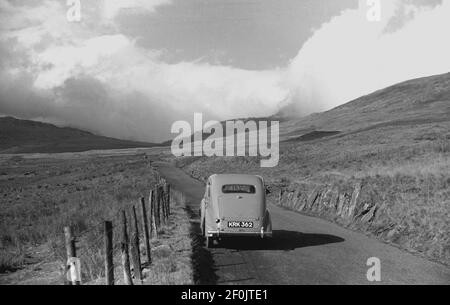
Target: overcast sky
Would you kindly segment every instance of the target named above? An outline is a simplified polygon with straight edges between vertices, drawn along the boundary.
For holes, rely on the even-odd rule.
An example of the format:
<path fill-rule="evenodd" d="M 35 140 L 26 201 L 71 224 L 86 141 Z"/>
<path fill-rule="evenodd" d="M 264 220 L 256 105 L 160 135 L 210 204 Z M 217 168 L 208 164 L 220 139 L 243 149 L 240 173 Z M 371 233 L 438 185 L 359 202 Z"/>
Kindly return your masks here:
<path fill-rule="evenodd" d="M 294 103 L 301 115 L 328 109 L 373 91 L 404 80 L 450 71 L 450 39 L 450 0 L 381 0 L 381 21 L 371 23 L 366 16 L 369 9 L 366 0 L 81 0 L 81 22 L 68 22 L 66 0 L 0 0 L 0 114 L 39 120 L 82 128 L 99 134 L 123 138 L 150 141 L 165 140 L 170 134 L 170 126 L 174 120 L 192 119 L 192 112 L 203 112 L 207 118 L 216 119 L 271 115 L 284 105 Z"/>

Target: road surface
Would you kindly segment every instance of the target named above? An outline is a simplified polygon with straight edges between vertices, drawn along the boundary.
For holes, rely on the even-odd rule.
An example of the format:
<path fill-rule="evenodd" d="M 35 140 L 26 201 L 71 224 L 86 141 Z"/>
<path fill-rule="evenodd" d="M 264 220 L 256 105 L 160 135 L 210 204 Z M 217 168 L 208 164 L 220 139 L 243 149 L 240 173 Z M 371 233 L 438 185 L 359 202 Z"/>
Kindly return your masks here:
<path fill-rule="evenodd" d="M 444 266 L 413 255 L 396 248 L 321 219 L 305 216 L 295 212 L 286 210 L 272 204 L 268 204 L 273 224 L 273 240 L 266 245 L 256 241 L 242 240 L 219 245 L 215 248 L 206 250 L 200 245 L 201 249 L 194 250 L 202 257 L 195 263 L 197 272 L 202 274 L 196 279 L 199 284 L 363 284 L 450 284 L 450 269 Z M 192 213 L 193 230 L 199 234 L 198 207 L 204 192 L 204 185 L 168 163 L 156 162 L 152 164 L 157 167 L 160 173 L 174 187 L 185 194 L 188 208 Z M 369 282 L 366 275 L 369 268 L 366 261 L 372 257 L 380 258 L 381 265 L 381 282 Z"/>

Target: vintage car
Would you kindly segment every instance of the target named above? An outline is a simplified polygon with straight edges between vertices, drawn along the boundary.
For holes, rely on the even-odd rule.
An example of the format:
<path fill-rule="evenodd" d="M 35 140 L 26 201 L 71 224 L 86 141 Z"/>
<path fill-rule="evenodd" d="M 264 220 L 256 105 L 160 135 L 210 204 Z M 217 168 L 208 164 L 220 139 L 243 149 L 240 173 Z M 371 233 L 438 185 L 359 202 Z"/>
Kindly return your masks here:
<path fill-rule="evenodd" d="M 209 177 L 206 186 L 204 197 L 201 202 L 200 212 L 201 226 L 202 233 L 206 240 L 206 247 L 212 247 L 214 240 L 218 240 L 224 237 L 243 236 L 254 236 L 262 238 L 272 237 L 272 226 L 270 216 L 266 206 L 266 190 L 264 184 L 263 178 L 259 176 L 239 174 L 217 174 Z"/>

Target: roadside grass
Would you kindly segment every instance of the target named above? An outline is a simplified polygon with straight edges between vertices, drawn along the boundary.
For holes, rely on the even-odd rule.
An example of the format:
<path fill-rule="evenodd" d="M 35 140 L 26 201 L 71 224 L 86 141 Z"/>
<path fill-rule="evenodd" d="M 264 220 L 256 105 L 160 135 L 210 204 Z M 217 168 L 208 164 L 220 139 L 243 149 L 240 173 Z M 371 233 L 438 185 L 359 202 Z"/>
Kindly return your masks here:
<path fill-rule="evenodd" d="M 4 250 L 0 251 L 0 273 L 13 272 L 19 269 L 24 265 L 25 265 L 27 261 L 24 252 L 20 250 L 16 251 L 2 251 Z"/>
<path fill-rule="evenodd" d="M 144 284 L 152 285 L 189 285 L 193 284 L 193 275 L 191 259 L 192 252 L 189 217 L 185 208 L 184 196 L 176 190 L 172 189 L 171 208 L 171 213 L 169 223 L 159 232 L 158 239 L 152 239 L 152 265 L 143 272 L 147 277 Z"/>
<path fill-rule="evenodd" d="M 355 133 L 338 135 L 333 137 L 307 142 L 280 143 L 280 162 L 276 168 L 261 168 L 258 157 L 185 157 L 177 160 L 177 165 L 196 178 L 204 180 L 211 174 L 220 173 L 246 173 L 262 175 L 269 186 L 273 189 L 300 182 L 311 183 L 350 185 L 362 180 L 371 186 L 377 194 L 377 198 L 387 203 L 387 210 L 385 223 L 393 223 L 398 230 L 390 237 L 390 241 L 406 250 L 419 253 L 445 264 L 450 265 L 450 174 L 450 121 L 406 126 L 387 126 Z"/>
<path fill-rule="evenodd" d="M 189 227 L 189 218 L 185 209 L 185 204 L 183 195 L 172 188 L 171 195 L 171 214 L 167 223 L 159 228 L 157 237 L 153 236 L 150 241 L 152 262 L 150 265 L 145 260 L 146 254 L 146 250 L 142 235 L 140 238 L 141 244 L 140 243 L 141 258 L 143 269 L 143 281 L 139 282 L 133 277 L 133 285 L 189 285 L 193 284 L 193 275 L 191 259 L 192 251 L 191 241 Z M 102 247 L 98 248 L 90 247 L 90 255 L 84 258 L 90 258 L 93 262 L 88 265 L 93 266 L 97 266 L 98 270 L 92 270 L 92 274 L 85 283 L 88 285 L 101 285 L 105 283 L 104 272 L 103 273 L 104 265 L 103 251 Z M 123 285 L 123 269 L 121 263 L 121 254 L 119 245 L 119 241 L 115 241 L 114 255 L 115 285 Z M 119 237 L 120 234 L 113 235 Z"/>

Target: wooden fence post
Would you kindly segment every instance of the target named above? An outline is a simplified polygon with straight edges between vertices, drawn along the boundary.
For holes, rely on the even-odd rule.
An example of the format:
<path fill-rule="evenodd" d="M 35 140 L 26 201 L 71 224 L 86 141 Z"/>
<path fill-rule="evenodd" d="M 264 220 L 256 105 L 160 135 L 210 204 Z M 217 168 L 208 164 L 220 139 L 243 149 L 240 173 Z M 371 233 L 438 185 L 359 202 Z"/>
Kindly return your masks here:
<path fill-rule="evenodd" d="M 157 229 L 156 225 L 155 212 L 155 191 L 153 188 L 150 192 L 149 200 L 150 202 L 150 214 L 151 228 L 152 236 L 156 237 L 157 239 L 158 235 Z"/>
<path fill-rule="evenodd" d="M 161 186 L 161 196 L 162 208 L 162 212 L 163 224 L 166 225 L 167 221 L 167 209 L 166 194 L 165 189 L 166 191 L 164 180 L 163 183 Z"/>
<path fill-rule="evenodd" d="M 145 246 L 146 246 L 147 262 L 149 264 L 151 264 L 151 252 L 150 241 L 148 225 L 148 220 L 146 210 L 145 202 L 145 198 L 143 196 L 141 199 L 141 209 L 144 238 Z"/>
<path fill-rule="evenodd" d="M 166 221 L 165 218 L 165 203 L 164 199 L 165 193 L 164 194 L 163 180 L 160 185 L 160 198 L 161 212 L 161 216 L 162 222 L 165 226 Z"/>
<path fill-rule="evenodd" d="M 131 215 L 132 219 L 132 223 L 133 229 L 131 243 L 131 250 L 133 266 L 134 274 L 137 279 L 141 281 L 142 281 L 142 274 L 140 258 L 139 239 L 139 234 L 137 218 L 136 214 L 136 210 L 134 206 L 132 206 L 132 213 Z"/>
<path fill-rule="evenodd" d="M 160 228 L 160 190 L 159 185 L 156 185 L 155 190 L 155 213 L 156 225 L 157 229 Z"/>
<path fill-rule="evenodd" d="M 148 200 L 149 204 L 149 226 L 150 238 L 152 238 L 153 234 L 153 226 L 152 215 L 153 209 L 152 205 L 153 195 L 153 191 L 154 190 L 150 189 Z"/>
<path fill-rule="evenodd" d="M 168 212 L 169 217 L 171 213 L 170 202 L 171 198 L 170 194 L 171 190 L 170 184 L 167 184 L 167 196 Z"/>
<path fill-rule="evenodd" d="M 72 229 L 70 226 L 66 226 L 68 227 L 64 227 L 65 242 L 66 250 L 67 262 L 69 262 L 69 259 L 74 258 L 76 257 L 76 253 L 75 240 L 73 236 Z M 67 280 L 65 281 L 66 285 L 80 285 L 80 282 L 75 279 L 71 279 L 71 283 Z M 66 270 L 65 275 L 69 271 L 68 268 L 69 267 L 67 263 L 66 264 Z"/>
<path fill-rule="evenodd" d="M 104 224 L 104 234 L 105 256 L 105 269 L 106 281 L 106 285 L 114 285 L 114 275 L 113 252 L 113 231 L 112 222 L 110 221 L 105 221 Z"/>
<path fill-rule="evenodd" d="M 163 190 L 161 184 L 159 184 L 158 187 L 158 195 L 159 213 L 160 225 L 164 224 L 165 220 L 164 222 L 163 199 Z"/>
<path fill-rule="evenodd" d="M 133 285 L 132 279 L 131 278 L 130 263 L 128 247 L 129 244 L 128 241 L 127 224 L 126 215 L 125 211 L 122 211 L 122 233 L 121 250 L 122 264 L 124 276 L 124 279 L 125 285 Z"/>
<path fill-rule="evenodd" d="M 168 221 L 169 217 L 169 205 L 167 193 L 168 189 L 167 187 L 167 183 L 165 184 L 164 185 L 164 195 L 165 207 L 166 221 Z"/>
<path fill-rule="evenodd" d="M 169 200 L 168 193 L 168 185 L 169 184 L 165 183 L 164 188 L 166 207 L 166 217 L 168 221 L 169 217 L 169 203 L 168 198 Z"/>
<path fill-rule="evenodd" d="M 162 221 L 165 226 L 166 223 L 166 210 L 165 193 L 165 189 L 164 184 L 161 184 L 160 189 L 161 194 L 160 197 L 161 203 Z"/>
<path fill-rule="evenodd" d="M 167 193 L 167 183 L 164 183 L 162 189 L 163 187 L 163 196 L 164 208 L 164 212 L 165 222 L 167 222 L 169 217 L 169 211 L 168 207 L 169 205 Z"/>

